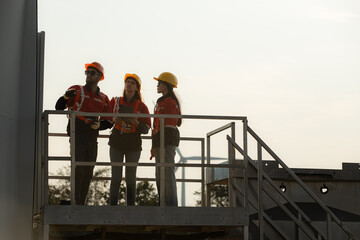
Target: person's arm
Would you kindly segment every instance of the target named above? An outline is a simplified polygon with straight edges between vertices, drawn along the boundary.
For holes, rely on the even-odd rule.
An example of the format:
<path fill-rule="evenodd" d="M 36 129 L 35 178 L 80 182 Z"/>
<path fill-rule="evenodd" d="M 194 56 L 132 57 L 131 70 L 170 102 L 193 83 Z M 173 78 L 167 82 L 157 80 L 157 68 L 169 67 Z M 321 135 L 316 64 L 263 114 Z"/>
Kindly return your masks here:
<path fill-rule="evenodd" d="M 107 120 L 102 120 L 101 122 L 100 120 L 100 125 L 99 130 L 103 130 L 107 129 L 112 128 L 113 124 L 111 121 Z"/>
<path fill-rule="evenodd" d="M 112 127 L 113 117 L 107 117 L 103 116 L 101 117 L 100 118 L 100 125 L 101 123 L 99 130 L 103 130 Z M 103 113 L 113 113 L 112 110 L 113 110 L 114 98 L 111 99 L 111 102 L 108 97 L 108 96 L 105 95 L 105 105 L 103 109 Z M 107 122 L 109 123 L 106 123 Z"/>
<path fill-rule="evenodd" d="M 144 123 L 140 122 L 139 121 L 139 125 L 137 127 L 136 131 L 141 134 L 147 134 L 149 130 L 149 126 Z"/>
<path fill-rule="evenodd" d="M 147 117 L 148 118 L 138 118 L 139 122 L 139 125 L 137 127 L 137 132 L 141 134 L 147 134 L 150 128 L 151 124 L 151 119 Z M 141 104 L 140 113 L 149 114 L 149 111 L 146 105 L 142 102 Z"/>
<path fill-rule="evenodd" d="M 64 110 L 66 108 L 67 102 L 67 100 L 63 97 L 65 96 L 61 96 L 57 101 L 55 107 L 56 110 Z"/>
<path fill-rule="evenodd" d="M 167 101 L 166 102 L 163 106 L 164 108 L 162 113 L 165 114 L 171 114 L 178 115 L 179 113 L 178 107 L 175 101 L 175 100 L 169 98 L 165 100 Z M 178 121 L 178 119 L 176 118 L 165 118 L 164 121 L 164 126 L 168 126 L 168 125 L 172 126 L 176 126 Z"/>
<path fill-rule="evenodd" d="M 67 105 L 67 102 L 69 98 L 72 98 L 76 96 L 77 95 L 76 90 L 75 88 L 69 88 L 65 93 L 65 94 L 58 99 L 56 103 L 55 108 L 57 110 L 62 110 L 66 109 Z"/>

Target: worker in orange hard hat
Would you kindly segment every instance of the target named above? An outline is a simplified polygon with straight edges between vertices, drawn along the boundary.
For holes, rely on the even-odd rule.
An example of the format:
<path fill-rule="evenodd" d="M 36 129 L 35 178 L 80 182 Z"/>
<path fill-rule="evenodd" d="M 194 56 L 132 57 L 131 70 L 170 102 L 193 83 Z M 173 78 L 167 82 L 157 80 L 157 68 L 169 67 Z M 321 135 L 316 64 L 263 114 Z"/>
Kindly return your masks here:
<path fill-rule="evenodd" d="M 93 117 L 77 116 L 75 120 L 75 162 L 95 162 L 97 157 L 97 138 L 100 131 L 112 127 L 111 118 L 101 117 L 96 116 L 96 113 L 111 113 L 110 101 L 106 95 L 102 92 L 98 86 L 99 81 L 104 80 L 104 68 L 100 63 L 96 62 L 85 64 L 86 83 L 84 86 L 80 85 L 74 85 L 67 89 L 64 95 L 59 98 L 55 107 L 56 110 L 62 110 L 67 109 L 72 111 L 91 112 L 95 113 Z M 88 190 L 93 173 L 94 166 L 76 166 L 75 175 L 75 202 L 79 205 L 84 205 L 85 203 Z M 70 136 L 70 118 L 67 128 L 68 135 Z"/>
<path fill-rule="evenodd" d="M 113 119 L 114 127 L 109 138 L 110 152 L 110 159 L 112 163 L 117 162 L 124 162 L 124 157 L 126 162 L 138 163 L 142 149 L 142 145 L 141 134 L 147 134 L 151 125 L 151 121 L 149 117 L 143 118 L 138 118 L 134 117 L 130 118 L 116 117 Z M 141 91 L 141 79 L 137 74 L 125 74 L 124 81 L 125 86 L 124 88 L 122 97 L 115 97 L 111 99 L 112 113 L 136 113 L 149 114 L 149 111 L 142 99 Z M 135 206 L 136 184 L 136 172 L 137 168 L 132 166 L 127 166 L 125 175 L 126 185 L 126 198 L 127 206 Z M 112 166 L 112 172 L 110 190 L 110 205 L 118 205 L 120 184 L 122 179 L 122 166 Z"/>
<path fill-rule="evenodd" d="M 104 75 L 104 69 L 102 65 L 100 63 L 96 62 L 92 62 L 92 63 L 85 64 L 85 68 L 87 72 L 89 68 L 92 68 L 97 70 L 99 74 L 100 73 L 101 73 L 101 77 L 102 76 L 100 80 L 101 81 L 103 80 L 105 76 Z"/>
<path fill-rule="evenodd" d="M 159 77 L 153 77 L 158 82 L 157 87 L 157 92 L 163 95 L 157 100 L 157 102 L 154 110 L 154 114 L 170 114 L 181 115 L 180 104 L 178 99 L 173 90 L 173 88 L 177 88 L 178 82 L 176 76 L 169 72 L 164 72 L 159 75 Z M 179 145 L 180 135 L 178 128 L 182 123 L 182 118 L 164 118 L 164 137 L 165 163 L 174 163 L 175 154 L 176 149 Z M 173 167 L 165 167 L 165 179 L 162 179 L 165 185 L 165 205 L 170 206 L 178 206 L 175 172 Z M 152 132 L 152 140 L 151 159 L 154 155 L 157 163 L 160 163 L 160 122 L 159 118 L 154 118 Z M 159 195 L 160 193 L 160 171 L 159 167 L 156 167 L 156 183 Z"/>

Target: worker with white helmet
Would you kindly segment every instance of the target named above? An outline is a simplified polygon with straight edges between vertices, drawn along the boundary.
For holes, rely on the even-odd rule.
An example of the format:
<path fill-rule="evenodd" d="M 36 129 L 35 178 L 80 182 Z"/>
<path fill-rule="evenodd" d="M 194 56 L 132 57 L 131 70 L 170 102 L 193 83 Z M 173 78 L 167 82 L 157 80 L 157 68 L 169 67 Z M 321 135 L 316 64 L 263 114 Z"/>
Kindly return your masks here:
<path fill-rule="evenodd" d="M 151 125 L 151 121 L 149 117 L 145 118 L 124 118 L 116 117 L 113 119 L 114 127 L 109 138 L 110 152 L 110 159 L 112 163 L 123 162 L 125 157 L 126 163 L 138 163 L 142 149 L 142 145 L 141 134 L 147 134 Z M 149 110 L 143 101 L 141 93 L 141 79 L 137 74 L 125 74 L 124 83 L 125 85 L 122 97 L 115 97 L 111 99 L 112 113 L 136 113 L 149 114 Z M 132 166 L 127 166 L 125 171 L 126 189 L 126 198 L 127 206 L 135 206 L 136 184 L 136 172 L 137 168 Z M 110 205 L 118 205 L 120 184 L 122 179 L 122 166 L 112 166 L 112 172 L 110 190 Z"/>
<path fill-rule="evenodd" d="M 157 100 L 157 102 L 154 110 L 154 114 L 170 114 L 181 115 L 180 104 L 178 99 L 173 90 L 173 88 L 177 88 L 178 82 L 176 76 L 169 72 L 163 72 L 154 80 L 158 81 L 157 88 L 157 92 L 163 95 Z M 175 154 L 176 149 L 179 145 L 180 137 L 179 131 L 177 127 L 181 125 L 183 119 L 171 118 L 164 118 L 164 133 L 165 139 L 164 143 L 165 151 L 165 163 L 174 163 Z M 165 167 L 165 178 L 163 180 L 165 184 L 165 206 L 178 206 L 175 172 L 173 167 Z M 152 143 L 151 156 L 155 156 L 156 163 L 160 163 L 160 122 L 159 118 L 154 118 L 152 133 Z M 160 168 L 156 167 L 156 181 L 158 193 L 160 194 Z"/>
<path fill-rule="evenodd" d="M 55 107 L 56 110 L 63 110 L 67 108 L 73 111 L 101 113 L 111 113 L 110 103 L 108 97 L 102 92 L 98 86 L 98 83 L 104 79 L 104 68 L 100 63 L 96 62 L 85 64 L 86 85 L 74 85 L 67 89 L 64 95 L 59 98 Z M 77 116 L 75 120 L 75 162 L 96 162 L 97 154 L 97 138 L 99 134 L 99 130 L 103 130 L 112 127 L 111 118 L 92 116 L 94 117 Z M 77 205 L 84 205 L 85 203 L 91 179 L 92 179 L 94 166 L 76 166 L 75 175 L 75 201 Z M 67 128 L 68 135 L 70 136 L 70 118 Z"/>

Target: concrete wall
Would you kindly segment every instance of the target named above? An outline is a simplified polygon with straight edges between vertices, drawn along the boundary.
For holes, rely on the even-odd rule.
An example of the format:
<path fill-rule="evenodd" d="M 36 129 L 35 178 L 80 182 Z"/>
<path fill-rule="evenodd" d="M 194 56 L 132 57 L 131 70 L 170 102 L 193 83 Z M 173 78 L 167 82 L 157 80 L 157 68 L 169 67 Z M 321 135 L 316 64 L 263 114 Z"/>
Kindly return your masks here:
<path fill-rule="evenodd" d="M 4 0 L 1 2 L 0 15 L 0 77 L 1 81 L 0 108 L 0 124 L 1 128 L 0 145 L 0 213 L 0 239 L 31 239 L 32 221 L 33 181 L 35 154 L 35 132 L 36 110 L 36 37 L 37 29 L 36 0 Z"/>

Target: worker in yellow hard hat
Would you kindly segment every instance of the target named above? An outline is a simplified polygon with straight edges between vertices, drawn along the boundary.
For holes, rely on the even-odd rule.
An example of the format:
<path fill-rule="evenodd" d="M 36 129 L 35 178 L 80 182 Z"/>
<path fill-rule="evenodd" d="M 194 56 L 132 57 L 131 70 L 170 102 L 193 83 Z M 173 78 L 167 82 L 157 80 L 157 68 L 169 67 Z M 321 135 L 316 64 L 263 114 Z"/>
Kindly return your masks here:
<path fill-rule="evenodd" d="M 125 162 L 138 163 L 142 149 L 142 145 L 141 134 L 147 134 L 151 125 L 151 121 L 149 117 L 145 118 L 124 118 L 116 117 L 113 119 L 114 127 L 109 138 L 110 152 L 110 159 L 112 163 L 127 161 Z M 111 99 L 112 113 L 136 113 L 149 114 L 149 111 L 142 99 L 141 91 L 141 80 L 139 75 L 127 73 L 124 78 L 124 83 L 125 85 L 122 97 L 115 97 Z M 136 172 L 137 168 L 133 166 L 128 166 L 125 168 L 126 172 L 125 176 L 126 184 L 126 198 L 127 206 L 135 206 L 136 184 Z M 122 179 L 122 166 L 111 166 L 112 172 L 110 190 L 110 205 L 118 205 L 120 184 Z"/>
<path fill-rule="evenodd" d="M 67 89 L 64 95 L 59 98 L 55 107 L 56 110 L 62 110 L 66 109 L 73 111 L 103 113 L 111 113 L 110 102 L 107 96 L 102 92 L 98 86 L 98 83 L 104 79 L 104 68 L 100 63 L 95 62 L 85 64 L 86 85 L 74 85 Z M 97 154 L 97 138 L 99 134 L 99 130 L 103 130 L 112 127 L 111 118 L 94 116 L 93 117 L 77 116 L 75 120 L 75 162 L 96 162 Z M 93 173 L 94 166 L 76 166 L 75 171 L 75 201 L 77 205 L 84 205 Z M 70 119 L 68 122 L 67 132 L 70 137 Z"/>
<path fill-rule="evenodd" d="M 180 104 L 178 99 L 173 90 L 173 88 L 177 88 L 178 82 L 176 76 L 169 72 L 163 72 L 154 80 L 158 81 L 157 88 L 157 92 L 163 95 L 157 100 L 157 102 L 154 110 L 154 114 L 168 114 L 181 115 Z M 175 154 L 176 149 L 179 145 L 180 135 L 178 128 L 182 122 L 182 118 L 164 118 L 164 131 L 165 163 L 174 163 Z M 175 172 L 173 167 L 165 167 L 165 179 L 162 179 L 165 185 L 165 206 L 178 206 Z M 157 163 L 160 163 L 160 122 L 159 118 L 154 118 L 152 132 L 152 140 L 151 159 L 154 155 Z M 159 195 L 160 193 L 160 170 L 158 166 L 156 169 L 156 183 Z"/>

